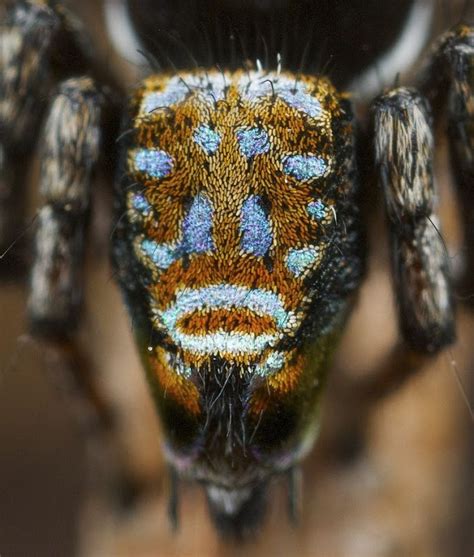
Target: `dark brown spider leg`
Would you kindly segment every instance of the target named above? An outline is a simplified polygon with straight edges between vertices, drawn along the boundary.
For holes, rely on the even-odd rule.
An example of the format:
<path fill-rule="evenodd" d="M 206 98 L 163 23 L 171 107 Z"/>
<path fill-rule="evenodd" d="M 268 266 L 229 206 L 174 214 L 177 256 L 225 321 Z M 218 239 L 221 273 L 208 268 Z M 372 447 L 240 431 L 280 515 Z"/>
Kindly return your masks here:
<path fill-rule="evenodd" d="M 57 48 L 62 55 L 76 51 L 70 70 L 85 66 L 84 58 L 72 44 L 71 34 L 65 31 L 64 19 L 46 2 L 31 0 L 13 4 L 6 14 L 0 29 L 0 247 L 2 254 L 20 237 L 25 225 L 23 221 L 23 199 L 26 192 L 25 183 L 29 156 L 35 145 L 49 92 L 56 78 L 63 69 L 53 51 Z M 54 333 L 66 340 L 68 331 L 75 325 L 80 297 L 80 286 L 77 279 L 83 233 L 73 219 L 69 221 L 67 217 L 88 208 L 88 193 L 79 210 L 77 201 L 65 199 L 70 205 L 61 208 L 61 188 L 66 188 L 67 180 L 71 179 L 71 170 L 63 176 L 53 192 L 48 184 L 43 170 L 42 187 L 47 202 L 38 215 L 37 256 L 32 282 L 37 289 L 30 299 L 30 310 L 35 331 Z M 78 362 L 77 358 L 68 357 L 73 351 L 63 343 L 61 349 L 65 361 Z M 2 270 L 11 268 L 11 250 L 3 260 Z M 46 278 L 55 274 L 56 285 L 45 285 Z M 64 102 L 68 95 L 64 92 L 56 104 Z M 70 288 L 72 293 L 66 294 L 65 289 Z M 78 245 L 72 250 L 68 244 Z M 50 236 L 49 245 L 46 238 L 49 232 Z M 48 146 L 48 130 L 45 141 Z M 69 126 L 74 121 L 70 117 Z"/>
<path fill-rule="evenodd" d="M 393 275 L 402 339 L 387 354 L 383 362 L 363 378 L 341 381 L 337 386 L 338 399 L 349 412 L 342 423 L 336 423 L 334 438 L 341 447 L 348 446 L 361 437 L 374 404 L 395 391 L 431 361 L 432 355 L 455 340 L 454 313 L 448 256 L 441 234 L 436 211 L 437 195 L 433 177 L 433 142 L 432 121 L 429 104 L 423 96 L 414 89 L 397 88 L 379 96 L 373 106 L 376 169 L 383 193 L 388 223 Z"/>
<path fill-rule="evenodd" d="M 8 272 L 13 258 L 11 252 L 6 260 L 3 255 L 13 242 L 17 241 L 25 230 L 24 213 L 23 209 L 26 190 L 25 185 L 29 158 L 35 146 L 43 116 L 51 90 L 56 82 L 72 75 L 81 75 L 94 69 L 87 47 L 81 37 L 76 23 L 60 4 L 41 0 L 21 0 L 12 4 L 8 10 L 3 9 L 4 14 L 0 13 L 2 21 L 0 28 L 0 251 L 3 261 L 1 267 L 3 273 Z M 101 72 L 101 82 L 112 82 L 111 77 Z"/>
<path fill-rule="evenodd" d="M 463 300 L 474 306 L 474 27 L 465 25 L 459 25 L 442 36 L 433 49 L 433 53 L 422 74 L 421 85 L 423 92 L 429 97 L 437 113 L 443 111 L 447 108 L 448 130 L 451 160 L 460 207 L 459 215 L 462 222 L 464 233 L 463 249 L 465 257 L 465 265 L 462 281 Z"/>
<path fill-rule="evenodd" d="M 447 274 L 448 263 L 440 235 L 429 230 L 430 221 L 437 222 L 433 217 L 433 206 L 436 196 L 432 180 L 432 154 L 431 119 L 427 106 L 418 93 L 412 90 L 398 89 L 381 96 L 374 104 L 377 165 L 385 199 L 390 229 L 392 257 L 401 323 L 405 341 L 395 345 L 386 358 L 385 364 L 346 390 L 348 398 L 357 389 L 363 407 L 388 395 L 430 361 L 429 352 L 450 342 L 454 335 L 451 299 Z M 474 32 L 472 27 L 460 25 L 439 38 L 419 78 L 419 86 L 424 97 L 428 98 L 434 110 L 435 117 L 439 117 L 447 105 L 451 157 L 461 209 L 460 214 L 464 228 L 466 263 L 463 301 L 474 302 L 474 50 Z M 426 307 L 417 303 L 416 290 L 410 289 L 410 285 L 418 285 L 422 300 L 431 301 Z M 439 270 L 428 280 L 424 277 L 430 266 Z M 436 308 L 443 298 L 447 301 L 443 312 Z M 430 347 L 429 333 L 432 329 L 434 344 Z M 412 185 L 405 187 L 398 193 L 399 184 Z M 434 282 L 435 287 L 430 297 L 430 284 Z M 423 247 L 425 241 L 426 248 L 420 252 L 416 245 Z"/>
<path fill-rule="evenodd" d="M 28 308 L 31 333 L 42 343 L 48 361 L 63 386 L 67 382 L 66 392 L 79 394 L 73 398 L 73 408 L 88 433 L 91 429 L 108 430 L 113 423 L 108 403 L 93 380 L 89 363 L 76 344 L 74 337 L 80 315 L 83 285 L 83 268 L 85 237 L 90 205 L 92 175 L 99 157 L 101 142 L 101 129 L 104 98 L 90 77 L 68 79 L 62 83 L 52 102 L 41 139 L 40 192 L 43 202 L 37 217 L 34 245 L 34 254 Z M 69 388 L 74 383 L 75 389 Z"/>
<path fill-rule="evenodd" d="M 336 442 L 336 452 L 352 454 L 354 447 L 359 450 L 363 440 L 363 434 L 373 405 L 389 395 L 420 370 L 430 359 L 432 355 L 455 339 L 454 314 L 447 253 L 440 231 L 436 210 L 437 195 L 433 179 L 433 136 L 428 102 L 415 89 L 402 88 L 392 89 L 375 100 L 373 107 L 376 170 L 383 194 L 388 223 L 394 290 L 398 306 L 399 322 L 403 339 L 389 353 L 382 364 L 362 378 L 337 385 L 338 401 L 348 410 L 343 420 L 334 424 L 333 438 Z"/>
<path fill-rule="evenodd" d="M 123 458 L 118 452 L 116 421 L 112 405 L 96 377 L 91 363 L 78 343 L 75 335 L 81 314 L 83 291 L 84 252 L 94 173 L 104 146 L 104 119 L 109 117 L 108 100 L 89 76 L 69 79 L 61 83 L 49 109 L 41 139 L 40 193 L 43 203 L 37 216 L 28 310 L 31 332 L 40 343 L 55 380 L 70 399 L 70 404 L 79 424 L 86 436 L 91 456 L 106 475 L 102 480 L 111 487 L 111 491 L 121 497 L 121 502 L 128 502 L 137 490 L 136 481 L 125 467 Z"/>
<path fill-rule="evenodd" d="M 400 326 L 405 343 L 412 349 L 423 354 L 434 354 L 455 339 L 454 314 L 449 273 L 449 262 L 436 211 L 437 195 L 433 179 L 433 138 L 429 106 L 426 100 L 414 89 L 398 88 L 384 94 L 376 100 L 373 107 L 375 130 L 375 154 L 376 166 L 383 193 L 389 225 L 393 275 L 398 306 Z"/>
<path fill-rule="evenodd" d="M 303 483 L 302 472 L 300 466 L 294 466 L 287 472 L 288 490 L 288 514 L 289 518 L 294 525 L 298 525 L 302 511 L 302 505 L 303 493 L 302 495 Z"/>
<path fill-rule="evenodd" d="M 168 504 L 168 515 L 171 525 L 174 530 L 177 530 L 179 525 L 179 478 L 177 473 L 173 467 L 169 467 L 169 480 L 170 484 Z"/>
<path fill-rule="evenodd" d="M 98 421 L 108 426 L 110 417 L 106 411 L 106 405 L 98 391 L 82 369 L 87 367 L 79 364 L 84 359 L 79 357 L 72 336 L 77 327 L 81 309 L 83 280 L 82 274 L 86 228 L 90 205 L 92 174 L 98 160 L 100 150 L 101 128 L 104 99 L 90 77 L 68 79 L 62 83 L 51 105 L 41 140 L 42 145 L 40 179 L 40 192 L 44 202 L 38 213 L 28 308 L 31 332 L 37 337 L 46 340 L 45 346 L 50 350 L 55 347 L 66 368 L 72 371 L 86 398 L 91 400 L 96 409 Z"/>
<path fill-rule="evenodd" d="M 114 413 L 89 361 L 76 339 L 75 332 L 79 321 L 82 297 L 82 272 L 85 237 L 90 202 L 92 174 L 101 150 L 109 152 L 117 118 L 111 118 L 117 103 L 108 90 L 99 91 L 91 77 L 63 79 L 71 75 L 99 75 L 93 65 L 75 24 L 59 3 L 45 0 L 16 1 L 7 13 L 0 30 L 0 247 L 9 257 L 2 256 L 2 274 L 11 267 L 13 251 L 7 248 L 25 231 L 23 219 L 19 217 L 25 190 L 24 183 L 29 158 L 39 137 L 42 149 L 41 158 L 40 185 L 43 204 L 35 219 L 34 257 L 28 306 L 31 332 L 39 343 L 53 378 L 69 399 L 69 404 L 88 442 L 91 456 L 104 472 L 101 482 L 114 488 L 114 492 L 128 499 L 136 492 L 136 482 L 126 468 L 120 450 Z M 62 81 L 48 110 L 45 127 L 40 126 L 55 83 Z M 100 71 L 100 83 L 114 83 L 106 72 Z M 102 157 L 100 163 L 107 163 L 107 157 Z"/>
<path fill-rule="evenodd" d="M 459 36 L 460 40 L 446 48 L 446 57 L 449 62 L 451 73 L 451 84 L 448 101 L 448 110 L 450 150 L 456 185 L 461 208 L 460 217 L 463 222 L 465 243 L 464 297 L 474 307 L 474 32 L 473 28 L 469 28 L 465 33 Z"/>
<path fill-rule="evenodd" d="M 25 158 L 33 148 L 43 109 L 43 100 L 46 96 L 51 82 L 51 74 L 48 64 L 44 63 L 58 28 L 58 20 L 54 13 L 45 5 L 30 3 L 19 3 L 8 11 L 0 30 L 0 252 L 4 252 L 12 242 L 16 240 L 24 226 L 22 208 L 22 199 L 25 194 Z"/>
<path fill-rule="evenodd" d="M 64 336 L 76 329 L 82 298 L 82 272 L 85 229 L 90 203 L 92 172 L 97 163 L 100 150 L 101 107 L 104 101 L 90 77 L 68 79 L 62 83 L 51 105 L 41 142 L 40 190 L 44 203 L 39 212 L 35 244 L 35 256 L 31 281 L 31 289 L 28 307 L 33 331 L 50 336 Z"/>

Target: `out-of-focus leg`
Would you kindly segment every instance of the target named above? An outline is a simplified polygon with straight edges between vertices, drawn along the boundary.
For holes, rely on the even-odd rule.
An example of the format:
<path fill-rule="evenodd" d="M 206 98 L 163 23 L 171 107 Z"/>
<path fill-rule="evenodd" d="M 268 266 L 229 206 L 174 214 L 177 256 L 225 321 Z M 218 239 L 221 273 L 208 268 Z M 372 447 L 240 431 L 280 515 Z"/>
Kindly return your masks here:
<path fill-rule="evenodd" d="M 436 44 L 420 78 L 420 86 L 424 94 L 430 99 L 436 112 L 446 111 L 447 115 L 449 144 L 452 167 L 460 209 L 459 217 L 463 227 L 464 237 L 463 247 L 464 265 L 461 287 L 462 300 L 474 306 L 474 27 L 466 25 L 459 25 L 442 36 Z"/>
<path fill-rule="evenodd" d="M 59 19 L 52 9 L 42 2 L 18 2 L 7 11 L 5 19 L 0 29 L 0 252 L 4 252 L 12 242 L 16 240 L 24 227 L 23 199 L 25 194 L 26 158 L 33 149 L 38 133 L 44 106 L 52 80 L 49 58 L 50 50 L 60 27 Z M 4 270 L 10 262 L 6 260 L 1 263 Z"/>
<path fill-rule="evenodd" d="M 433 178 L 433 138 L 430 111 L 427 101 L 414 89 L 397 88 L 379 97 L 374 104 L 375 148 L 376 168 L 383 193 L 388 220 L 395 295 L 398 305 L 400 327 L 405 343 L 417 352 L 432 354 L 454 341 L 455 335 L 453 305 L 449 269 L 449 261 L 436 210 L 437 196 Z"/>

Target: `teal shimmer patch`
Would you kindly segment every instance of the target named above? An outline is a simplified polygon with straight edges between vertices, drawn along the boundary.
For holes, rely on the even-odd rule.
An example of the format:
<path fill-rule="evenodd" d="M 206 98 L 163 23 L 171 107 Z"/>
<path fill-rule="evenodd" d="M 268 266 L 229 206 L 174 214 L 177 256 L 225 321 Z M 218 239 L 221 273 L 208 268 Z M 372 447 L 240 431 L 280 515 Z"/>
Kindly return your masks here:
<path fill-rule="evenodd" d="M 183 222 L 183 248 L 186 253 L 205 253 L 214 249 L 214 245 L 212 235 L 212 227 L 213 209 L 211 203 L 204 194 L 198 194 L 193 200 L 190 209 Z"/>
<path fill-rule="evenodd" d="M 144 149 L 139 149 L 135 152 L 134 159 L 135 169 L 148 175 L 154 178 L 162 178 L 171 173 L 173 166 L 173 161 L 170 155 L 164 151 L 153 149 Z"/>
<path fill-rule="evenodd" d="M 258 256 L 263 256 L 267 254 L 272 244 L 272 232 L 269 219 L 261 204 L 261 200 L 259 196 L 253 195 L 246 199 L 242 207 L 240 229 L 242 235 L 241 242 L 241 247 L 246 252 Z"/>
<path fill-rule="evenodd" d="M 318 99 L 309 94 L 300 90 L 290 89 L 291 90 L 285 89 L 278 92 L 279 95 L 289 106 L 305 113 L 310 117 L 317 118 L 321 116 L 322 112 L 321 104 Z"/>
<path fill-rule="evenodd" d="M 146 216 L 150 214 L 152 208 L 150 204 L 147 200 L 144 195 L 140 194 L 134 194 L 133 197 L 133 201 L 132 201 L 134 209 L 135 209 L 141 213 Z"/>
<path fill-rule="evenodd" d="M 314 264 L 318 256 L 318 250 L 314 247 L 307 247 L 300 249 L 289 249 L 286 259 L 286 265 L 290 272 L 297 277 L 301 276 L 302 274 Z"/>
<path fill-rule="evenodd" d="M 285 363 L 285 354 L 281 352 L 276 351 L 270 353 L 266 360 L 261 364 L 257 365 L 255 370 L 259 375 L 264 376 L 270 375 L 277 372 L 281 370 Z"/>
<path fill-rule="evenodd" d="M 319 221 L 324 219 L 327 213 L 328 208 L 321 200 L 317 200 L 312 202 L 308 204 L 307 209 L 309 215 Z"/>
<path fill-rule="evenodd" d="M 193 135 L 194 141 L 209 155 L 215 153 L 220 145 L 221 139 L 220 135 L 214 130 L 208 126 L 204 125 L 200 125 L 195 131 Z"/>
<path fill-rule="evenodd" d="M 327 169 L 327 165 L 323 158 L 312 155 L 289 155 L 283 161 L 283 168 L 285 173 L 296 178 L 297 179 L 302 181 L 320 177 L 324 175 Z"/>
<path fill-rule="evenodd" d="M 237 130 L 237 138 L 241 152 L 245 157 L 250 158 L 254 157 L 254 156 L 268 152 L 270 145 L 268 135 L 263 129 L 255 127 L 253 128 L 243 129 Z"/>
<path fill-rule="evenodd" d="M 176 247 L 165 244 L 160 244 L 152 240 L 144 239 L 141 243 L 141 249 L 145 255 L 147 255 L 156 266 L 161 269 L 167 269 L 177 258 Z"/>

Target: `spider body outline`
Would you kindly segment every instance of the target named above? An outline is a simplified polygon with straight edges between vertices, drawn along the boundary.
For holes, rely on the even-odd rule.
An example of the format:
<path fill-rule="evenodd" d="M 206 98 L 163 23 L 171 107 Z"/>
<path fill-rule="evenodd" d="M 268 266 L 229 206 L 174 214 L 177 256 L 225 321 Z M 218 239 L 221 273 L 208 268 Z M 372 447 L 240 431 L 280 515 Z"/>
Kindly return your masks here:
<path fill-rule="evenodd" d="M 166 152 L 153 146 L 153 149 L 149 149 L 145 152 L 143 151 L 134 154 L 134 170 L 139 173 L 144 173 L 156 179 L 161 179 L 166 178 L 173 166 L 171 159 L 168 157 Z M 430 119 L 423 114 L 424 109 L 423 105 L 423 101 L 418 99 L 417 94 L 408 90 L 404 90 L 393 94 L 394 104 L 395 107 L 393 112 L 387 111 L 387 103 L 382 103 L 383 109 L 376 115 L 381 119 L 384 115 L 390 119 L 395 118 L 395 113 L 403 110 L 410 114 L 410 111 L 417 112 L 415 116 L 410 115 L 410 120 L 417 121 L 421 118 L 426 120 Z M 172 252 L 177 249 L 182 252 L 190 249 L 190 246 L 196 248 L 193 237 L 188 234 L 188 241 L 180 245 L 179 249 L 175 246 L 168 248 L 162 253 L 158 248 L 156 244 L 141 245 L 142 256 L 150 261 L 159 268 L 160 265 L 166 268 L 176 261 L 176 256 Z M 320 163 L 311 165 L 302 166 L 302 159 L 295 159 L 291 159 L 291 164 L 287 163 L 285 168 L 285 160 L 282 159 L 282 168 L 287 171 L 287 176 L 293 174 L 293 178 L 296 178 L 303 182 L 307 179 L 315 180 L 321 178 L 317 173 L 323 174 L 325 170 L 325 165 Z M 199 197 L 195 195 L 194 200 L 189 206 L 189 211 L 183 221 L 191 221 L 190 227 L 193 231 L 193 235 L 203 236 L 203 242 L 208 247 L 212 244 L 208 233 L 196 230 L 196 226 L 192 227 L 192 223 L 201 223 L 199 219 L 204 220 L 209 217 L 209 204 L 205 208 L 206 203 L 202 199 L 199 201 Z M 439 341 L 434 344 L 436 345 L 429 347 L 423 337 L 420 342 L 423 348 L 429 351 L 437 349 L 436 344 L 442 345 L 444 343 L 449 342 L 452 336 L 452 327 L 449 316 L 451 311 L 449 299 L 444 305 L 444 311 L 439 312 L 443 314 L 439 322 L 434 323 L 434 327 L 439 329 Z M 256 157 L 265 153 L 265 141 L 259 143 L 254 136 L 241 136 L 234 134 L 234 141 L 236 139 L 240 146 L 241 155 L 250 155 L 248 158 Z M 294 93 L 290 90 L 290 96 L 293 95 L 290 101 L 286 100 L 292 110 L 301 111 L 300 103 L 305 102 L 304 109 L 306 112 L 306 117 L 314 117 L 318 112 L 315 107 L 320 101 L 319 97 L 310 95 L 311 99 L 303 99 L 303 101 Z M 213 151 L 217 149 L 216 144 L 220 142 L 215 137 L 211 135 L 209 130 L 214 131 L 209 127 L 205 129 L 195 126 L 194 134 L 200 130 L 201 132 L 195 142 L 199 147 L 205 151 Z M 305 266 L 305 258 L 309 253 L 298 254 L 303 257 L 289 257 L 294 254 L 287 253 L 286 258 L 286 268 L 295 275 L 301 272 L 304 276 Z M 250 213 L 255 216 L 249 218 L 254 220 L 260 228 L 261 233 L 264 237 L 267 232 L 265 212 L 261 207 L 259 198 L 257 205 L 249 203 Z M 428 151 L 431 143 L 428 131 L 429 126 L 425 126 L 424 120 L 417 129 L 420 135 L 417 139 Z M 423 199 L 420 201 L 416 201 L 413 214 L 409 214 L 409 219 L 414 219 L 421 212 L 424 216 L 431 215 L 431 206 L 429 202 L 420 209 L 419 205 L 423 203 Z M 444 276 L 446 272 L 445 264 L 442 260 L 442 256 L 438 253 L 435 258 L 435 262 L 429 262 L 430 266 L 432 264 L 435 272 Z M 150 203 L 144 198 L 131 201 L 132 205 L 129 208 L 148 211 Z M 221 508 L 231 508 L 235 509 L 229 501 L 229 495 L 218 494 L 216 497 L 220 502 Z M 266 251 L 264 246 L 263 247 L 250 238 L 246 243 L 254 250 L 254 254 Z M 416 175 L 420 174 L 428 183 L 430 179 L 429 170 L 424 169 L 426 161 L 424 160 L 419 170 L 416 170 Z M 397 237 L 398 232 L 396 232 L 394 242 L 407 241 L 407 249 L 413 246 L 413 239 L 404 237 Z M 384 154 L 387 148 L 379 148 L 379 163 L 382 167 L 387 163 L 384 159 Z M 385 190 L 390 192 L 391 180 L 384 172 L 383 177 Z M 244 126 L 238 131 L 241 133 L 257 129 L 260 133 L 262 129 L 256 126 Z M 319 211 L 323 210 L 320 204 L 324 204 L 320 197 L 307 203 L 308 207 L 310 202 L 317 204 Z M 425 241 L 426 228 L 420 230 L 415 226 L 417 234 L 421 234 L 422 238 L 421 243 Z M 219 297 L 214 296 L 211 301 L 217 305 Z M 174 90 L 172 92 L 175 97 L 181 95 L 180 91 Z M 425 183 L 422 184 L 422 196 L 426 193 Z M 197 253 L 201 249 L 202 253 L 206 251 L 202 246 L 202 241 L 201 247 L 197 246 Z M 161 89 L 152 90 L 150 95 L 159 93 Z M 235 498 L 242 504 L 243 497 L 240 495 Z M 243 218 L 244 224 L 241 228 L 245 231 L 247 220 Z M 266 91 L 260 97 L 268 97 L 270 92 Z M 235 294 L 235 291 L 225 291 L 225 295 Z M 288 154 L 287 156 L 301 157 L 301 154 Z M 265 296 L 263 293 L 262 296 L 258 301 L 261 305 Z M 214 91 L 211 100 L 213 104 L 216 101 Z M 403 168 L 409 165 L 402 162 L 398 165 Z M 274 87 L 272 87 L 271 99 L 275 96 Z M 410 161 L 410 170 L 414 164 L 418 161 Z M 421 330 L 424 332 L 426 328 L 426 324 L 422 324 Z M 431 331 L 429 335 L 431 339 L 436 334 Z M 442 289 L 445 296 L 447 288 L 445 285 Z M 314 261 L 309 252 L 310 264 Z M 176 369 L 183 369 L 181 362 Z M 399 219 L 400 215 L 395 212 L 395 218 Z M 39 314 L 40 311 L 33 309 L 33 313 Z M 184 95 L 192 95 L 192 92 L 188 91 Z M 383 136 L 381 134 L 379 143 L 382 143 Z M 405 211 L 406 207 L 402 200 L 403 207 L 401 208 Z M 182 78 L 185 82 L 192 78 Z M 153 101 L 148 98 L 147 103 L 151 103 Z M 249 294 L 244 293 L 243 300 Z M 41 270 L 36 269 L 35 271 L 41 274 Z M 273 360 L 278 359 L 273 353 Z M 201 217 L 192 216 L 199 213 Z M 227 81 L 233 81 L 230 76 Z M 85 84 L 86 89 L 91 84 Z M 47 236 L 51 236 L 51 231 L 49 231 Z M 150 346 L 150 343 L 146 343 L 146 347 Z M 315 210 L 316 215 L 321 213 Z M 182 335 L 179 342 L 183 341 Z M 340 212 L 336 209 L 336 215 Z M 141 218 L 135 215 L 135 219 Z M 413 255 L 409 253 L 407 258 Z M 161 317 L 163 317 L 163 311 L 161 311 Z M 219 342 L 215 338 L 213 342 Z M 218 486 L 214 486 L 214 496 L 216 487 Z M 245 309 L 252 309 L 246 306 Z M 442 326 L 438 327 L 441 321 Z M 312 152 L 310 156 L 315 156 Z M 250 201 L 250 196 L 246 199 Z M 196 204 L 196 199 L 200 202 Z M 343 211 L 340 216 L 344 216 Z M 328 220 L 332 220 L 329 215 Z M 294 80 L 297 82 L 296 75 Z M 40 291 L 37 287 L 36 292 Z M 430 242 L 434 241 L 430 238 Z M 268 245 L 268 241 L 264 244 Z M 130 256 L 126 259 L 130 260 Z M 186 236 L 185 230 L 183 233 Z M 404 268 L 402 264 L 399 265 Z M 232 512 L 226 514 L 233 514 Z M 269 368 L 273 371 L 272 367 Z M 161 153 L 161 155 L 155 155 Z"/>

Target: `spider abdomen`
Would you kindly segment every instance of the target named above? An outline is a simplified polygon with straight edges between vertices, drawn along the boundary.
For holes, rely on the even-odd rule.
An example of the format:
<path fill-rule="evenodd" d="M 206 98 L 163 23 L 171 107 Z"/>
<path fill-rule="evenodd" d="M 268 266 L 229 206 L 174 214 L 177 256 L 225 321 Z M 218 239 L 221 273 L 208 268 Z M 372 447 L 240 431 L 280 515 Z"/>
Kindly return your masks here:
<path fill-rule="evenodd" d="M 115 262 L 137 327 L 137 334 L 166 434 L 168 458 L 181 474 L 230 490 L 262 484 L 271 474 L 289 469 L 309 448 L 317 430 L 317 404 L 329 358 L 361 274 L 361 246 L 356 198 L 357 180 L 354 162 L 352 118 L 348 102 L 323 78 L 298 77 L 289 73 L 235 72 L 212 72 L 150 77 L 132 98 L 129 141 L 123 152 L 124 181 L 117 187 L 118 205 L 123 213 L 115 247 Z"/>

